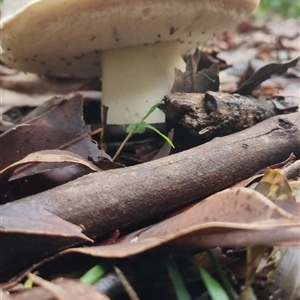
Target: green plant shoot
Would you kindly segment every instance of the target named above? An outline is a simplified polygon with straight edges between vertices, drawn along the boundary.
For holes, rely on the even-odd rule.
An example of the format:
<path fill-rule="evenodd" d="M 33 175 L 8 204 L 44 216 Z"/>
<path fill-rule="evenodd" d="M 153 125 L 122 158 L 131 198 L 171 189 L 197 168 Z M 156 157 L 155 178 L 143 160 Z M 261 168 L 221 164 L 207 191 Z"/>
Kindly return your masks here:
<path fill-rule="evenodd" d="M 220 284 L 205 270 L 193 256 L 189 256 L 190 261 L 198 268 L 201 278 L 209 294 L 213 300 L 230 300 L 226 292 Z"/>
<path fill-rule="evenodd" d="M 142 118 L 137 122 L 133 124 L 128 125 L 126 131 L 128 134 L 120 146 L 118 150 L 114 156 L 112 160 L 114 161 L 116 158 L 120 153 L 124 146 L 131 136 L 135 133 L 141 134 L 144 133 L 147 128 L 152 130 L 156 132 L 159 135 L 173 148 L 175 148 L 174 144 L 172 142 L 169 138 L 154 127 L 151 125 L 145 122 L 145 119 L 158 107 L 158 103 L 154 105 L 153 105 L 144 117 Z"/>
<path fill-rule="evenodd" d="M 101 277 L 103 277 L 106 272 L 106 268 L 103 265 L 97 264 L 85 273 L 80 279 L 80 281 L 91 285 L 98 281 Z"/>
<path fill-rule="evenodd" d="M 191 297 L 187 289 L 181 276 L 178 268 L 172 255 L 170 255 L 165 257 L 165 265 L 173 285 L 177 299 L 180 300 L 191 300 Z"/>

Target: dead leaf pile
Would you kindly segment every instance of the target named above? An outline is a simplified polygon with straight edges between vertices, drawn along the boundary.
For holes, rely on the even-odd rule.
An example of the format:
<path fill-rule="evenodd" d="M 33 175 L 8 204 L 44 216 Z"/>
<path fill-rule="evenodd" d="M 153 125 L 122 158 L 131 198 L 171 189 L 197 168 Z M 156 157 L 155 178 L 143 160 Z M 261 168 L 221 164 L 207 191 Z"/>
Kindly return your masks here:
<path fill-rule="evenodd" d="M 20 124 L 15 126 L 0 136 L 1 149 L 0 172 L 0 178 L 2 186 L 1 191 L 1 202 L 3 203 L 36 193 L 40 192 L 75 179 L 91 172 L 96 172 L 100 170 L 93 162 L 98 163 L 101 159 L 111 160 L 108 155 L 98 149 L 97 144 L 92 141 L 89 135 L 90 131 L 89 126 L 85 126 L 82 116 L 82 107 L 83 101 L 82 96 L 78 94 L 69 100 L 62 97 L 55 97 L 46 102 L 36 110 L 31 113 L 28 122 L 26 119 Z"/>

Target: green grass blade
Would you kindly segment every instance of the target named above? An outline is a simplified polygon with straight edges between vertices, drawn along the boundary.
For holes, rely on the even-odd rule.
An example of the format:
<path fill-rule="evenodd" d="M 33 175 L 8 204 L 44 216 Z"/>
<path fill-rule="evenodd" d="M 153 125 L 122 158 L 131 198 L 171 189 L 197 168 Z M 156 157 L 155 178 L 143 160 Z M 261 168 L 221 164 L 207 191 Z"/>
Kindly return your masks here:
<path fill-rule="evenodd" d="M 127 134 L 128 133 L 140 133 L 140 134 L 144 132 L 146 128 L 144 125 L 145 124 L 147 124 L 143 121 L 157 108 L 158 104 L 158 103 L 154 105 L 153 105 L 144 117 L 142 117 L 138 122 L 131 124 L 129 124 L 126 129 Z"/>
<path fill-rule="evenodd" d="M 199 271 L 202 280 L 209 294 L 213 300 L 230 300 L 230 299 L 225 291 L 221 285 L 205 270 L 193 256 L 188 256 L 188 257 L 193 264 L 195 264 Z"/>
<path fill-rule="evenodd" d="M 106 272 L 106 268 L 103 266 L 99 264 L 97 265 L 96 265 L 84 274 L 80 279 L 83 282 L 91 285 L 98 281 Z"/>
<path fill-rule="evenodd" d="M 143 121 L 158 107 L 159 103 L 158 103 L 154 105 L 149 109 L 149 110 L 145 116 L 140 120 Z"/>
<path fill-rule="evenodd" d="M 173 148 L 175 148 L 174 144 L 173 143 L 169 138 L 154 127 L 151 125 L 146 123 L 143 125 L 147 128 L 151 129 L 161 136 L 164 140 L 165 139 L 168 144 Z"/>
<path fill-rule="evenodd" d="M 213 254 L 210 250 L 208 250 L 206 251 L 219 277 L 222 284 L 222 285 L 227 293 L 228 297 L 229 295 L 230 300 L 237 300 L 238 298 L 237 294 L 236 294 L 227 278 L 224 273 L 218 262 L 215 258 Z"/>
<path fill-rule="evenodd" d="M 143 124 L 145 122 L 139 123 L 141 122 L 136 122 L 138 123 L 131 124 L 127 126 L 126 131 L 128 133 L 132 133 L 132 134 L 136 133 L 141 134 L 145 132 L 146 128 Z"/>
<path fill-rule="evenodd" d="M 114 161 L 120 153 L 123 148 L 125 144 L 134 133 L 136 133 L 143 134 L 147 127 L 148 128 L 154 131 L 164 139 L 171 147 L 175 148 L 175 147 L 173 143 L 169 138 L 154 127 L 151 125 L 143 121 L 158 107 L 156 106 L 160 105 L 158 103 L 154 105 L 153 105 L 148 112 L 142 119 L 135 123 L 127 126 L 126 131 L 128 134 L 120 146 L 113 158 L 112 161 Z"/>
<path fill-rule="evenodd" d="M 200 266 L 198 266 L 201 277 L 206 287 L 208 292 L 213 300 L 229 300 L 229 298 L 227 294 L 223 288 L 207 271 L 199 265 Z"/>
<path fill-rule="evenodd" d="M 165 264 L 172 282 L 176 295 L 178 300 L 190 300 L 191 298 L 190 294 L 189 293 L 186 288 L 177 266 L 173 257 L 173 256 L 170 255 L 165 258 Z"/>

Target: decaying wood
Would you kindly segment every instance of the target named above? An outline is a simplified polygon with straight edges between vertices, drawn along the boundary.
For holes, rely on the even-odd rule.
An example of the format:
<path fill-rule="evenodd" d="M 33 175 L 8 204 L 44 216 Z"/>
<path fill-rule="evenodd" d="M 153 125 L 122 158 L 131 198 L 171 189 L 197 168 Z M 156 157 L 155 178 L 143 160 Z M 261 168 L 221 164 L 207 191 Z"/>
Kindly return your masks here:
<path fill-rule="evenodd" d="M 189 133 L 196 136 L 206 138 L 227 135 L 244 129 L 250 127 L 259 122 L 276 115 L 298 110 L 298 101 L 291 102 L 285 99 L 276 99 L 268 101 L 260 100 L 250 96 L 243 96 L 236 94 L 230 94 L 218 92 L 206 92 L 205 94 L 189 93 L 176 93 L 165 96 L 159 106 L 170 120 L 175 122 L 187 129 Z"/>
<path fill-rule="evenodd" d="M 299 113 L 275 116 L 245 130 L 226 137 L 217 138 L 208 143 L 171 156 L 136 166 L 91 174 L 45 192 L 3 205 L 0 211 L 4 214 L 11 209 L 21 209 L 29 205 L 36 204 L 70 222 L 85 227 L 84 233 L 90 237 L 101 236 L 117 229 L 121 230 L 125 228 L 175 210 L 228 187 L 241 180 L 249 177 L 262 168 L 283 161 L 293 152 L 299 159 L 300 155 L 300 122 Z M 2 280 L 12 272 L 23 268 L 35 261 L 75 242 L 69 239 L 27 235 L 2 233 L 0 237 L 1 253 L 0 267 Z"/>

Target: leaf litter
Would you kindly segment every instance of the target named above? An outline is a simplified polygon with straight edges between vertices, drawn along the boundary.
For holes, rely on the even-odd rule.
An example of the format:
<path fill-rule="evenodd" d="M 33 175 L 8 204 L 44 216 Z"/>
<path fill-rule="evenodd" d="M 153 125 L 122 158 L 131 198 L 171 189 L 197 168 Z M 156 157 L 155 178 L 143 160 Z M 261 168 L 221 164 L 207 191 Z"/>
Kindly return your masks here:
<path fill-rule="evenodd" d="M 82 105 L 83 97 L 79 94 L 67 100 L 65 97 L 55 97 L 46 102 L 34 111 L 30 113 L 31 117 L 23 123 L 15 126 L 0 136 L 1 150 L 2 159 L 0 163 L 2 169 L 0 179 L 2 183 L 1 196 L 1 203 L 13 200 L 39 192 L 51 188 L 95 171 L 99 171 L 99 168 L 91 162 L 99 163 L 102 160 L 112 160 L 104 151 L 99 150 L 97 144 L 91 140 L 89 126 L 85 126 L 82 116 Z M 73 155 L 73 162 L 70 158 L 66 165 L 66 158 L 62 162 L 65 151 L 70 151 L 69 156 Z M 3 181 L 3 174 L 4 172 L 10 176 L 10 182 Z M 49 161 L 50 156 L 50 152 L 36 152 L 41 151 L 49 151 L 49 149 L 58 149 L 52 152 L 51 161 Z M 41 180 L 41 186 L 36 185 L 36 179 Z M 38 178 L 30 181 L 29 177 L 34 175 Z M 12 149 L 19 149 L 13 152 Z"/>

